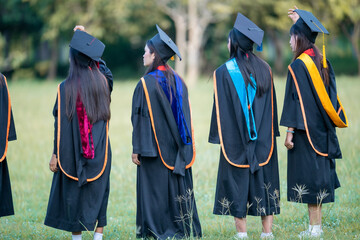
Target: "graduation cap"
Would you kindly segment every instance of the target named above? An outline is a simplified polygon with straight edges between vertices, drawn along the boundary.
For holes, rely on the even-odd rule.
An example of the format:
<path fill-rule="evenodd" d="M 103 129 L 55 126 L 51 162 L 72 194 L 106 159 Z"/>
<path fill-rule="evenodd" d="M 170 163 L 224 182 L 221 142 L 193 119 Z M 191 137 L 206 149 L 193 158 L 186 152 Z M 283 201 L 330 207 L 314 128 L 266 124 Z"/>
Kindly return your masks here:
<path fill-rule="evenodd" d="M 316 17 L 310 12 L 308 11 L 297 9 L 295 10 L 294 10 L 311 30 L 312 32 L 316 32 L 320 33 L 329 34 L 329 33 Z"/>
<path fill-rule="evenodd" d="M 177 46 L 167 34 L 157 25 L 156 25 L 158 32 L 154 37 L 150 40 L 155 48 L 161 59 L 165 62 L 167 62 L 172 56 L 176 54 L 179 58 L 181 61 L 182 59 L 180 53 Z"/>
<path fill-rule="evenodd" d="M 261 51 L 262 49 L 262 42 L 264 34 L 264 31 L 261 29 L 254 23 L 249 19 L 240 13 L 238 13 L 237 16 L 236 20 L 234 24 L 234 28 L 241 32 L 243 34 L 251 40 L 258 45 L 257 51 Z"/>
<path fill-rule="evenodd" d="M 73 36 L 69 46 L 74 49 L 90 58 L 91 59 L 95 61 L 99 61 L 104 51 L 105 47 L 105 46 L 101 41 L 89 34 L 83 31 L 77 30 L 76 29 Z"/>
<path fill-rule="evenodd" d="M 323 65 L 325 69 L 327 67 L 325 49 L 325 34 L 330 34 L 327 30 L 320 22 L 311 12 L 303 10 L 297 9 L 293 11 L 296 12 L 299 16 L 300 17 L 297 21 L 292 27 L 290 31 L 290 32 L 299 31 L 303 33 L 312 43 L 315 43 L 316 38 L 319 32 L 323 34 Z"/>

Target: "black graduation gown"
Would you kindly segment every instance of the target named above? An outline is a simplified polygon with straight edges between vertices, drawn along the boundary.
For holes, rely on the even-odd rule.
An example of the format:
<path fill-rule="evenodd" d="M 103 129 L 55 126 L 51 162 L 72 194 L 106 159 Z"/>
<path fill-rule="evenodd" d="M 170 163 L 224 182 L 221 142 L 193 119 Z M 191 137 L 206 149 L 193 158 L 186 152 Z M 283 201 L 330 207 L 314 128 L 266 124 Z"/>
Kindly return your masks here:
<path fill-rule="evenodd" d="M 9 173 L 7 163 L 6 154 L 8 145 L 8 141 L 16 140 L 16 134 L 13 116 L 12 113 L 10 98 L 4 76 L 0 72 L 0 217 L 10 215 L 14 215 L 13 200 L 12 201 L 11 185 Z M 8 110 L 10 106 L 10 111 Z M 10 119 L 8 118 L 10 114 Z"/>
<path fill-rule="evenodd" d="M 311 138 L 315 148 L 322 153 L 329 153 L 328 157 L 317 154 L 310 144 L 306 132 L 298 95 L 293 78 L 290 72 L 288 74 L 285 92 L 284 105 L 280 122 L 280 125 L 295 128 L 295 132 L 293 138 L 294 148 L 288 151 L 287 196 L 287 200 L 297 202 L 315 204 L 320 204 L 319 198 L 321 193 L 326 193 L 322 203 L 334 202 L 335 198 L 335 189 L 341 186 L 337 176 L 335 168 L 335 158 L 341 158 L 341 152 L 336 134 L 334 125 L 322 106 L 305 65 L 301 60 L 297 59 L 290 66 L 294 73 L 301 93 L 307 120 L 307 124 Z M 329 61 L 328 63 L 330 83 L 326 88 L 332 103 L 336 102 L 336 89 L 335 74 Z M 299 195 L 300 191 L 305 188 L 305 193 Z"/>
<path fill-rule="evenodd" d="M 260 216 L 280 213 L 280 193 L 278 163 L 276 141 L 276 136 L 279 136 L 277 114 L 277 110 L 275 89 L 271 88 L 259 98 L 256 94 L 253 104 L 254 117 L 257 131 L 258 138 L 254 141 L 250 141 L 244 115 L 242 110 L 240 101 L 234 85 L 225 64 L 224 64 L 215 71 L 217 91 L 220 113 L 220 118 L 223 142 L 224 147 L 228 158 L 231 162 L 227 161 L 221 148 L 214 207 L 213 213 L 219 215 L 231 215 L 238 218 L 243 218 L 247 215 Z M 215 144 L 220 144 L 216 111 L 215 99 L 212 113 L 209 137 L 209 142 Z M 233 164 L 242 165 L 251 165 L 248 167 L 238 167 Z M 272 81 L 271 75 L 269 70 L 268 81 Z M 270 153 L 271 144 L 274 148 Z M 273 103 L 271 100 L 271 93 L 273 97 Z"/>
<path fill-rule="evenodd" d="M 70 122 L 66 116 L 64 82 L 60 84 L 61 107 L 60 110 L 61 121 L 60 142 L 60 152 L 57 147 L 58 136 L 57 132 L 58 128 L 58 97 L 54 107 L 53 114 L 55 119 L 54 130 L 54 152 L 60 160 L 61 166 L 58 165 L 59 170 L 54 174 L 49 199 L 47 212 L 44 224 L 48 226 L 67 231 L 75 232 L 87 230 L 92 231 L 96 227 L 103 227 L 107 225 L 106 213 L 110 187 L 111 149 L 110 142 L 107 136 L 107 122 L 103 121 L 99 121 L 93 124 L 92 131 L 94 150 L 94 159 L 87 159 L 82 156 L 81 140 L 77 115 L 76 113 Z M 105 76 L 108 82 L 110 91 L 112 90 L 113 81 L 111 71 L 106 67 L 105 62 L 100 60 L 100 70 Z M 79 180 L 71 179 L 75 177 Z"/>
<path fill-rule="evenodd" d="M 132 140 L 133 153 L 139 154 L 141 165 L 137 167 L 137 203 L 136 226 L 136 234 L 137 238 L 153 237 L 157 239 L 176 238 L 182 238 L 191 235 L 190 228 L 191 223 L 190 219 L 192 219 L 192 229 L 194 237 L 201 237 L 202 233 L 194 196 L 193 185 L 192 172 L 191 168 L 185 169 L 185 165 L 188 165 L 194 155 L 192 151 L 192 145 L 185 145 L 176 143 L 180 138 L 175 120 L 172 114 L 170 105 L 156 79 L 149 75 L 144 76 L 151 103 L 157 138 L 160 144 L 161 153 L 166 164 L 170 166 L 178 166 L 178 174 L 166 167 L 162 161 L 159 152 L 152 128 L 150 117 L 143 86 L 140 80 L 136 87 L 133 96 L 131 121 L 133 126 Z M 190 129 L 190 114 L 187 89 L 184 85 L 183 90 L 183 110 L 187 124 Z M 184 153 L 185 159 L 180 156 Z"/>

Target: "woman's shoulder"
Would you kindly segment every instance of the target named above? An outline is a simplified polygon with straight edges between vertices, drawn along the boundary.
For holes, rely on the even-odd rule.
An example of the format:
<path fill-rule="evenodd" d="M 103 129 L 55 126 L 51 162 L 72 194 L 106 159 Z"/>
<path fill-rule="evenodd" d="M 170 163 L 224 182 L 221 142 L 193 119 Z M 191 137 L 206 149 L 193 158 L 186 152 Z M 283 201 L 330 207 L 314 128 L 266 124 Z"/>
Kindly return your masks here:
<path fill-rule="evenodd" d="M 305 65 L 304 65 L 303 61 L 297 58 L 297 59 L 294 60 L 290 65 L 290 67 L 293 69 L 297 69 L 295 70 L 300 69 L 305 69 Z"/>
<path fill-rule="evenodd" d="M 226 62 L 224 63 L 215 70 L 214 72 L 216 72 L 216 74 L 221 74 L 227 71 Z"/>
<path fill-rule="evenodd" d="M 66 79 L 62 81 L 57 85 L 61 88 L 62 89 L 63 89 L 66 83 Z"/>
<path fill-rule="evenodd" d="M 143 80 L 147 86 L 152 83 L 156 80 L 152 75 L 148 74 L 147 74 L 143 76 L 138 80 L 138 81 L 135 88 L 135 93 L 136 91 L 140 91 L 142 92 L 144 87 L 143 86 L 144 82 L 143 84 Z"/>
<path fill-rule="evenodd" d="M 155 80 L 155 77 L 150 73 L 148 73 L 146 74 L 142 77 L 145 81 L 147 81 Z M 140 80 L 141 82 L 141 79 Z"/>
<path fill-rule="evenodd" d="M 331 63 L 329 59 L 326 59 L 327 63 L 327 65 L 330 71 L 333 71 L 333 68 Z"/>
<path fill-rule="evenodd" d="M 267 63 L 269 62 L 267 62 L 263 59 L 259 57 L 257 57 L 260 62 L 262 63 L 264 67 L 271 71 L 271 68 L 269 64 Z"/>

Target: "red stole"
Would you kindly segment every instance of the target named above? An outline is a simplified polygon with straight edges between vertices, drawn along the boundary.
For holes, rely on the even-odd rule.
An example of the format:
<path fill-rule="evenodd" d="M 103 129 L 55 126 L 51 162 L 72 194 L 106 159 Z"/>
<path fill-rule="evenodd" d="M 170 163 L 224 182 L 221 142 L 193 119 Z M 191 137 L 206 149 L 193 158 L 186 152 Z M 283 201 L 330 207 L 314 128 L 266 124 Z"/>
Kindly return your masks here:
<path fill-rule="evenodd" d="M 83 156 L 88 159 L 93 159 L 94 157 L 94 148 L 92 132 L 92 125 L 89 120 L 87 116 L 86 110 L 81 101 L 80 96 L 78 96 L 76 104 L 76 108 L 78 119 L 80 132 L 82 148 L 83 152 Z"/>

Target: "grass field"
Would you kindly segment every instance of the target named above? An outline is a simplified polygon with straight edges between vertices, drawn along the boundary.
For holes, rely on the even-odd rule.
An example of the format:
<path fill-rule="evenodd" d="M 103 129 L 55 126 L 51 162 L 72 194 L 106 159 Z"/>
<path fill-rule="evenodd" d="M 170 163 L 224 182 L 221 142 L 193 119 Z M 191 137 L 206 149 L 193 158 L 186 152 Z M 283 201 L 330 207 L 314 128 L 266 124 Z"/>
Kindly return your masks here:
<path fill-rule="evenodd" d="M 53 145 L 53 126 L 52 109 L 56 95 L 56 82 L 21 81 L 9 83 L 18 140 L 9 143 L 8 158 L 15 209 L 15 216 L 0 218 L 0 239 L 70 239 L 70 233 L 53 229 L 43 225 L 52 177 L 48 167 Z M 348 115 L 350 125 L 349 129 L 341 129 L 337 131 L 344 159 L 337 161 L 337 171 L 342 187 L 336 191 L 336 200 L 334 204 L 326 204 L 323 208 L 323 228 L 325 233 L 323 239 L 360 239 L 360 123 L 360 105 L 356 103 L 360 88 L 360 79 L 338 76 L 337 83 L 340 97 Z M 112 118 L 110 124 L 110 136 L 113 156 L 112 161 L 110 197 L 108 207 L 108 225 L 105 229 L 104 239 L 135 239 L 136 187 L 136 167 L 131 161 L 131 126 L 130 117 L 132 93 L 137 81 L 115 82 L 112 97 Z M 197 151 L 197 157 L 193 168 L 193 172 L 198 210 L 202 226 L 204 239 L 231 239 L 235 232 L 233 217 L 217 216 L 212 214 L 218 163 L 219 147 L 207 142 L 213 96 L 212 81 L 207 79 L 190 89 Z M 277 239 L 297 239 L 297 234 L 307 228 L 308 224 L 306 205 L 286 202 L 286 172 L 287 166 L 286 151 L 283 145 L 285 129 L 281 127 L 281 136 L 277 139 L 278 145 L 281 191 L 281 214 L 274 217 L 273 231 Z M 259 239 L 261 231 L 261 222 L 259 217 L 248 217 L 248 234 L 251 239 Z M 279 116 L 282 109 L 285 79 L 279 77 L 274 79 L 277 93 Z M 85 232 L 82 239 L 92 239 L 91 234 Z"/>

